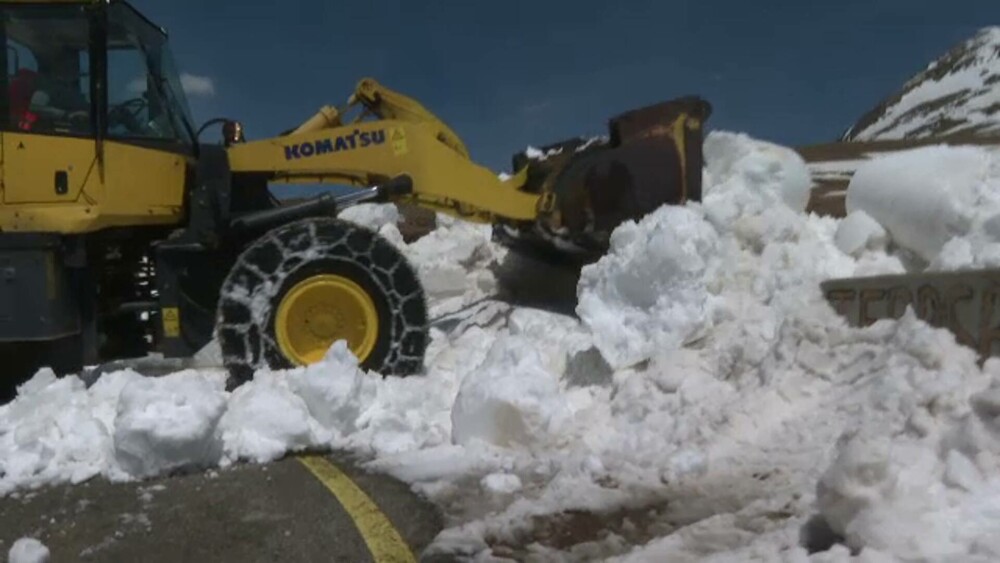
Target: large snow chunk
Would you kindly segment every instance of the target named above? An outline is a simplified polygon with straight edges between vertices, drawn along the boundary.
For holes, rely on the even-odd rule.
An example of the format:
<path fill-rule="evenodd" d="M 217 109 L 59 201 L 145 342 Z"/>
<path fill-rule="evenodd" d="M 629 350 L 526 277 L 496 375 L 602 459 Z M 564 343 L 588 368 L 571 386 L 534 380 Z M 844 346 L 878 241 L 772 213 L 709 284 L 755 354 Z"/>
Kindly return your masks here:
<path fill-rule="evenodd" d="M 852 256 L 857 257 L 867 250 L 884 250 L 888 235 L 884 228 L 868 214 L 860 209 L 849 214 L 838 226 L 835 237 L 835 243 L 841 251 Z"/>
<path fill-rule="evenodd" d="M 326 429 L 348 434 L 355 431 L 358 416 L 370 401 L 374 390 L 365 374 L 359 367 L 358 361 L 348 348 L 345 340 L 335 342 L 322 361 L 300 369 L 286 372 L 290 389 L 304 401 L 309 413 Z"/>
<path fill-rule="evenodd" d="M 157 378 L 139 378 L 127 383 L 121 391 L 115 420 L 114 437 L 115 459 L 122 470 L 132 477 L 147 477 L 186 467 L 214 465 L 220 461 L 222 447 L 218 424 L 226 408 L 226 397 L 223 380 L 194 371 L 184 371 Z"/>
<path fill-rule="evenodd" d="M 557 377 L 545 369 L 545 361 L 530 340 L 523 337 L 512 336 L 497 340 L 482 365 L 468 374 L 462 382 L 452 410 L 453 443 L 462 445 L 478 440 L 505 447 L 534 445 L 545 442 L 557 435 L 570 413 L 568 404 L 560 390 Z"/>
<path fill-rule="evenodd" d="M 8 563 L 48 563 L 50 560 L 50 551 L 44 544 L 35 538 L 24 537 L 17 540 L 12 546 L 8 554 Z"/>
<path fill-rule="evenodd" d="M 612 234 L 609 252 L 596 263 L 583 268 L 579 284 L 577 312 L 594 333 L 596 346 L 612 367 L 618 368 L 646 360 L 657 350 L 676 348 L 706 323 L 709 297 L 705 284 L 706 271 L 719 246 L 718 235 L 702 214 L 693 208 L 665 206 L 636 223 L 631 221 L 621 225 Z"/>
<path fill-rule="evenodd" d="M 235 390 L 231 397 L 228 409 L 220 422 L 224 446 L 225 460 L 229 462 L 241 459 L 249 459 L 261 463 L 280 458 L 288 451 L 296 451 L 321 444 L 326 437 L 322 429 L 311 416 L 306 402 L 289 389 L 288 381 L 283 373 L 259 372 L 254 379 Z"/>
<path fill-rule="evenodd" d="M 927 262 L 932 263 L 953 238 L 968 238 L 969 242 L 957 252 L 954 247 L 940 265 L 952 268 L 977 265 L 977 249 L 983 249 L 1000 240 L 1000 230 L 992 227 L 1000 224 L 1000 161 L 988 151 L 975 147 L 932 146 L 882 156 L 861 166 L 851 180 L 846 197 L 846 206 L 849 213 L 864 211 L 886 228 L 897 244 L 913 252 Z"/>
<path fill-rule="evenodd" d="M 57 378 L 51 370 L 43 369 L 18 389 L 18 395 L 12 403 L 0 407 L 0 495 L 5 494 L 17 486 L 46 484 L 55 481 L 81 482 L 101 473 L 112 456 L 109 423 L 102 422 L 81 381 L 77 377 Z"/>
<path fill-rule="evenodd" d="M 804 211 L 808 203 L 812 184 L 809 171 L 803 159 L 792 149 L 754 139 L 745 134 L 726 132 L 711 132 L 704 141 L 704 157 L 706 165 L 706 180 L 703 190 L 703 200 L 713 222 L 718 226 L 728 225 L 740 216 L 758 214 L 777 205 L 783 205 L 796 212 Z"/>

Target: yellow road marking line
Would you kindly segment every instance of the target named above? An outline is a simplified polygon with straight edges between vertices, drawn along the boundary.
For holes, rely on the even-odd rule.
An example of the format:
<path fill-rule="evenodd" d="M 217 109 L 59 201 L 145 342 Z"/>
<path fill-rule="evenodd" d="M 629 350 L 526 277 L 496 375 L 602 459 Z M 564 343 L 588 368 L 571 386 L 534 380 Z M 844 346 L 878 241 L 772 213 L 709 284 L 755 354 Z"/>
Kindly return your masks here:
<path fill-rule="evenodd" d="M 320 456 L 306 456 L 297 458 L 337 499 L 351 518 L 364 540 L 375 563 L 416 563 L 416 558 L 405 541 L 389 519 L 379 508 L 376 503 L 357 486 L 353 481 L 331 462 Z"/>

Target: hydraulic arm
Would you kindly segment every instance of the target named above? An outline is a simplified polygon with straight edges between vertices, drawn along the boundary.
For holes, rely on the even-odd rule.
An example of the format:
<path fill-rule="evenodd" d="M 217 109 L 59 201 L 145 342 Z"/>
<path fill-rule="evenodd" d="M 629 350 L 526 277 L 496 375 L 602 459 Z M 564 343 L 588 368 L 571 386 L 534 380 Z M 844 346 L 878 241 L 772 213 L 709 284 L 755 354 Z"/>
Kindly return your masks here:
<path fill-rule="evenodd" d="M 233 145 L 229 148 L 230 167 L 234 173 L 261 172 L 270 174 L 270 181 L 330 183 L 369 187 L 402 175 L 412 178 L 413 191 L 398 198 L 469 220 L 492 222 L 498 219 L 531 222 L 547 212 L 540 195 L 523 191 L 527 176 L 521 173 L 503 181 L 493 172 L 471 161 L 463 143 L 453 131 L 416 101 L 383 87 L 369 78 L 360 82 L 345 108 L 339 109 L 327 106 L 289 134 L 269 139 Z M 363 105 L 361 113 L 345 123 L 344 115 L 351 107 Z"/>
<path fill-rule="evenodd" d="M 610 120 L 608 137 L 588 140 L 574 139 L 543 147 L 544 158 L 531 158 L 523 152 L 514 156 L 514 174 L 504 179 L 472 161 L 466 148 L 455 132 L 417 101 L 364 78 L 341 109 L 326 106 L 299 127 L 280 137 L 233 145 L 228 149 L 232 172 L 265 174 L 271 182 L 306 182 L 372 186 L 405 175 L 412 181 L 412 191 L 393 198 L 473 221 L 493 223 L 502 242 L 527 249 L 550 250 L 589 257 L 602 254 L 612 229 L 626 219 L 641 217 L 661 205 L 700 199 L 702 124 L 711 112 L 709 104 L 696 97 L 682 98 L 627 112 Z M 345 114 L 359 105 L 361 111 L 349 121 Z"/>

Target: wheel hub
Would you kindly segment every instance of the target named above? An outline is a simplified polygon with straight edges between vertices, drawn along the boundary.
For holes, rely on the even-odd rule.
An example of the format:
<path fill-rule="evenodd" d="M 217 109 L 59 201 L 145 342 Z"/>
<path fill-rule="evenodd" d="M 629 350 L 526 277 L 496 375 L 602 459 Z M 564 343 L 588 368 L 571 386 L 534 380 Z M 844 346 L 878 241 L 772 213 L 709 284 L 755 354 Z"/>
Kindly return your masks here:
<path fill-rule="evenodd" d="M 291 288 L 281 300 L 275 318 L 275 332 L 280 350 L 294 364 L 307 365 L 321 360 L 331 345 L 338 340 L 345 340 L 352 352 L 362 363 L 374 348 L 378 334 L 378 317 L 374 302 L 363 288 L 348 278 L 336 275 L 327 274 L 306 278 Z"/>
<path fill-rule="evenodd" d="M 347 323 L 341 310 L 324 304 L 310 309 L 304 320 L 306 327 L 313 336 L 315 338 L 319 340 L 328 340 L 337 336 L 347 329 Z"/>

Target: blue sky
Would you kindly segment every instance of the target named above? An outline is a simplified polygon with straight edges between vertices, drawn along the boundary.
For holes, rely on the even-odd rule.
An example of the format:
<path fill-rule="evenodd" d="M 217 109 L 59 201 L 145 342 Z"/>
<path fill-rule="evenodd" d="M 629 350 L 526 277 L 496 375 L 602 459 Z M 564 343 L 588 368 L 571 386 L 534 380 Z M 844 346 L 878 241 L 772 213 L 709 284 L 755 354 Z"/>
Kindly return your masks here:
<path fill-rule="evenodd" d="M 250 138 L 269 136 L 298 124 L 323 104 L 341 104 L 359 78 L 369 75 L 420 100 L 461 134 L 476 160 L 495 169 L 507 169 L 511 154 L 529 144 L 539 145 L 577 135 L 603 132 L 606 119 L 620 111 L 680 95 L 699 94 L 714 104 L 711 128 L 745 131 L 758 137 L 792 145 L 833 140 L 866 110 L 938 55 L 984 26 L 1000 24 L 997 0 L 838 0 L 834 1 L 784 0 L 624 0 L 619 2 L 519 0 L 485 1 L 434 0 L 342 2 L 314 0 L 135 0 L 134 5 L 169 31 L 180 69 L 206 79 L 191 100 L 197 121 L 223 115 L 243 120 Z"/>

